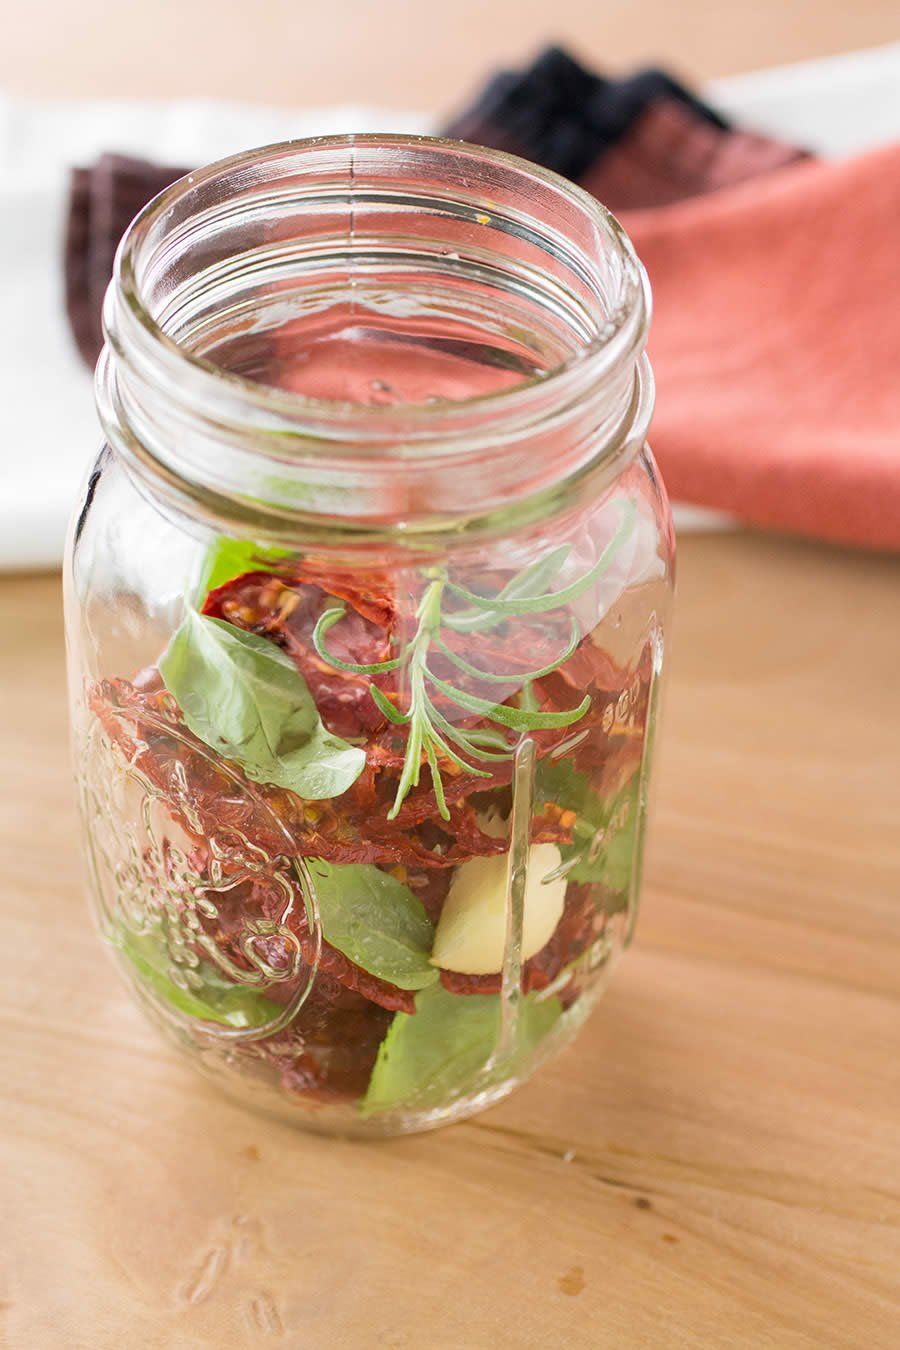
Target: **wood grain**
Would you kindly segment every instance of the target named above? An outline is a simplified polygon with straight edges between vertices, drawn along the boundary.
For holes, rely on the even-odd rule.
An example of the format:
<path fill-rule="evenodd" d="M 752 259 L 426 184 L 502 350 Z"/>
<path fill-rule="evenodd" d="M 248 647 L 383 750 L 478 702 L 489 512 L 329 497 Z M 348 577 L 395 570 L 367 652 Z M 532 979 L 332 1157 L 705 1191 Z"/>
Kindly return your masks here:
<path fill-rule="evenodd" d="M 54 577 L 0 582 L 0 669 L 4 982 L 0 991 L 0 1155 L 5 1337 L 10 1350 L 219 1350 L 247 1345 L 458 1350 L 739 1348 L 893 1350 L 900 1321 L 900 964 L 900 774 L 900 562 L 744 534 L 682 541 L 677 619 L 645 903 L 636 943 L 577 1045 L 505 1105 L 439 1134 L 384 1144 L 352 1144 L 309 1137 L 230 1106 L 172 1057 L 131 1006 L 92 933 L 80 891 L 67 757 L 58 583 Z"/>
<path fill-rule="evenodd" d="M 12 1350 L 203 1350 L 269 1345 L 301 1350 L 545 1350 L 719 1350 L 895 1350 L 900 1322 L 900 684 L 900 563 L 746 534 L 685 540 L 644 907 L 635 945 L 577 1045 L 514 1098 L 478 1119 L 431 1136 L 372 1146 L 321 1140 L 254 1117 L 221 1100 L 169 1054 L 127 999 L 91 930 L 82 896 L 68 760 L 58 579 L 0 579 L 0 925 L 5 974 L 0 987 L 0 1344 Z M 564 0 L 503 0 L 424 7 L 409 0 L 334 0 L 328 5 L 161 0 L 150 10 L 104 0 L 32 0 L 3 30 L 0 88 L 30 93 L 230 96 L 305 105 L 350 100 L 449 109 L 495 65 L 523 60 L 550 34 L 610 70 L 655 58 L 695 79 L 900 38 L 895 0 L 727 4 Z"/>
<path fill-rule="evenodd" d="M 569 46 L 595 67 L 615 71 L 650 62 L 664 63 L 695 80 L 815 57 L 900 39 L 900 13 L 895 0 L 789 0 L 718 3 L 704 0 L 530 0 L 454 0 L 453 4 L 424 0 L 333 0 L 317 5 L 289 0 L 158 0 L 149 8 L 121 0 L 30 0 L 4 28 L 0 52 L 0 89 L 25 93 L 136 97 L 209 96 L 302 106 L 369 103 L 387 107 L 433 109 L 439 115 L 455 110 L 495 67 L 520 65 L 551 39 Z"/>

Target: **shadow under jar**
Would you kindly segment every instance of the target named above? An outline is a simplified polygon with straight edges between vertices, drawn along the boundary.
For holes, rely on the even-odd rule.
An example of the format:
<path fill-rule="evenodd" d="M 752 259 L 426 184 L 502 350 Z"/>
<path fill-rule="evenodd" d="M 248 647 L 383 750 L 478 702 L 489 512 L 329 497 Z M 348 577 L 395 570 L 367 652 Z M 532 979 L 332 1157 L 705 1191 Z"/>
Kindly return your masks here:
<path fill-rule="evenodd" d="M 182 1050 L 231 1094 L 312 1129 L 380 1135 L 425 1129 L 470 1114 L 503 1096 L 574 1035 L 634 928 L 673 548 L 669 506 L 644 440 L 653 398 L 644 347 L 649 305 L 644 274 L 616 220 L 578 188 L 523 161 L 456 142 L 368 136 L 297 142 L 241 155 L 185 177 L 141 213 L 121 245 L 104 315 L 108 341 L 98 368 L 98 401 L 106 438 L 70 535 L 66 590 L 75 756 L 92 895 L 102 936 L 142 1005 Z"/>

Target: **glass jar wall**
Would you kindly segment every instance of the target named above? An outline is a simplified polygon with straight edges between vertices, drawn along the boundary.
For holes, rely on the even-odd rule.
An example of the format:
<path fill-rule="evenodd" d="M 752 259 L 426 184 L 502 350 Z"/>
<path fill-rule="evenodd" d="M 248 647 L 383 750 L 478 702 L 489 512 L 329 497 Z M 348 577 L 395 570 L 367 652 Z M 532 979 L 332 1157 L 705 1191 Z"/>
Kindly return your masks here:
<path fill-rule="evenodd" d="M 92 895 L 101 934 L 141 1003 L 180 1048 L 232 1093 L 314 1129 L 388 1134 L 429 1127 L 468 1114 L 503 1095 L 574 1034 L 634 928 L 673 550 L 668 506 L 644 439 L 653 395 L 645 359 L 646 283 L 625 237 L 602 207 L 563 180 L 509 157 L 450 142 L 364 137 L 296 143 L 228 160 L 181 181 L 150 205 L 125 237 L 107 304 L 97 395 L 107 437 L 73 527 L 66 581 L 75 756 Z"/>

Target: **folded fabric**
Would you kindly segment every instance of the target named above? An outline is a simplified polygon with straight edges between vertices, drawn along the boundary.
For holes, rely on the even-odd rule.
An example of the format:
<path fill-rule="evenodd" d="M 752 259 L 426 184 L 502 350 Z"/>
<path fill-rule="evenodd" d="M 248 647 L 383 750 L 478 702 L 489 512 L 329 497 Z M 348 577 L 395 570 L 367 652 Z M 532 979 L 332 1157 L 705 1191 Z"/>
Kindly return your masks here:
<path fill-rule="evenodd" d="M 112 144 L 125 153 L 175 165 L 207 163 L 251 147 L 296 137 L 391 130 L 399 134 L 425 134 L 434 126 L 421 112 L 361 105 L 290 108 L 192 98 L 159 101 L 90 99 L 22 98 L 0 93 L 0 294 L 5 322 L 0 327 L 0 572 L 59 566 L 67 525 L 82 479 L 102 440 L 94 404 L 90 366 L 82 361 L 65 320 L 64 270 L 61 266 L 72 166 L 92 164 Z"/>
<path fill-rule="evenodd" d="M 753 523 L 870 547 L 900 549 L 900 384 L 894 376 L 900 354 L 895 226 L 900 188 L 900 151 L 891 149 L 840 165 L 814 162 L 800 149 L 731 126 L 663 72 L 647 71 L 618 82 L 592 75 L 554 48 L 523 73 L 496 77 L 471 109 L 444 131 L 521 154 L 578 180 L 621 216 L 650 274 L 656 300 L 650 349 L 659 388 L 652 442 L 670 491 L 680 499 L 731 512 Z M 100 347 L 99 306 L 118 238 L 136 208 L 175 177 L 178 171 L 109 156 L 74 178 L 69 218 L 66 282 L 70 319 L 84 357 L 92 361 Z"/>
<path fill-rule="evenodd" d="M 525 73 L 495 77 L 470 112 L 450 124 L 449 131 L 530 157 L 574 178 L 618 213 L 650 275 L 655 300 L 650 352 L 657 383 L 657 406 L 650 437 L 672 495 L 733 513 L 752 523 L 874 548 L 900 549 L 900 257 L 895 236 L 900 198 L 900 149 L 895 147 L 840 164 L 819 163 L 770 139 L 730 129 L 720 117 L 660 71 L 615 84 L 583 71 L 565 53 L 550 51 Z"/>
<path fill-rule="evenodd" d="M 550 47 L 523 73 L 497 75 L 468 111 L 443 128 L 442 134 L 519 154 L 581 183 L 614 211 L 668 203 L 762 174 L 804 157 L 805 152 L 766 137 L 733 129 L 725 119 L 662 71 L 648 69 L 626 79 L 608 80 L 588 72 L 563 51 Z M 93 366 L 102 345 L 101 306 L 119 240 L 138 209 L 192 166 L 168 167 L 121 155 L 105 154 L 91 166 L 73 171 L 66 238 L 66 302 L 70 323 L 83 358 Z"/>
<path fill-rule="evenodd" d="M 188 171 L 184 168 L 159 166 L 140 159 L 105 153 L 90 169 L 78 168 L 72 171 L 64 250 L 66 311 L 79 352 L 90 366 L 95 364 L 103 344 L 101 317 L 104 294 L 112 275 L 116 247 L 129 223 L 148 201 Z"/>
<path fill-rule="evenodd" d="M 500 149 L 531 159 L 581 184 L 617 214 L 629 208 L 658 206 L 755 177 L 805 157 L 804 151 L 771 138 L 736 128 L 663 71 L 650 69 L 622 80 L 610 80 L 583 69 L 571 56 L 557 48 L 549 48 L 525 72 L 495 75 L 470 109 L 447 124 L 443 134 Z"/>
<path fill-rule="evenodd" d="M 900 250 L 896 233 L 900 210 L 900 145 L 839 163 L 810 162 L 711 196 L 652 211 L 626 213 L 622 220 L 649 272 L 656 297 L 649 352 L 657 380 L 657 407 L 650 436 L 669 490 L 675 497 L 732 511 L 748 522 L 870 548 L 900 550 Z"/>

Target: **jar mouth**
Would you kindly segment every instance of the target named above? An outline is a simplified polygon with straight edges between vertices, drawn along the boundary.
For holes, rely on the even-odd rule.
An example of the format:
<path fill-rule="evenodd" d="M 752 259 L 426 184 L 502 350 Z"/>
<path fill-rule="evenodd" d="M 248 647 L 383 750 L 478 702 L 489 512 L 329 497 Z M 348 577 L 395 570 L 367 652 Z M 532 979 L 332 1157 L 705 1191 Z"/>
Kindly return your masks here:
<path fill-rule="evenodd" d="M 646 275 L 619 223 L 597 200 L 559 175 L 504 152 L 439 138 L 365 134 L 298 140 L 246 151 L 186 175 L 155 198 L 136 218 L 120 244 L 104 310 L 107 349 L 98 369 L 98 403 L 110 439 L 123 429 L 134 450 L 198 484 L 263 501 L 268 488 L 248 484 L 248 456 L 324 481 L 326 455 L 334 477 L 372 458 L 435 468 L 477 457 L 522 459 L 522 448 L 565 426 L 572 442 L 591 433 L 607 442 L 627 428 L 651 307 Z M 494 322 L 490 306 L 512 296 L 502 339 L 536 355 L 533 367 L 495 387 L 422 401 L 398 397 L 382 403 L 276 386 L 212 358 L 203 345 L 214 319 L 228 314 L 234 334 L 256 332 L 244 298 L 256 285 L 275 314 L 283 293 L 303 297 L 299 282 L 330 270 L 341 272 L 348 295 L 377 283 L 382 268 L 420 272 L 419 298 L 433 285 L 482 287 L 491 300 L 473 304 L 466 332 Z M 337 490 L 312 506 L 315 511 L 358 513 L 360 496 L 333 482 Z M 519 471 L 509 464 L 498 476 L 507 496 Z M 522 492 L 534 491 L 534 475 L 520 473 Z M 418 488 L 406 509 L 426 510 Z"/>
<path fill-rule="evenodd" d="M 440 422 L 499 401 L 509 413 L 531 400 L 535 386 L 557 388 L 587 370 L 597 380 L 627 357 L 643 338 L 649 319 L 649 289 L 644 272 L 624 231 L 612 214 L 587 192 L 555 173 L 511 154 L 436 137 L 368 134 L 346 135 L 290 141 L 236 154 L 183 177 L 161 193 L 138 214 L 120 244 L 115 265 L 115 282 L 123 304 L 164 356 L 178 362 L 196 381 L 210 382 L 218 392 L 225 388 L 257 407 L 300 417 L 307 413 L 326 420 L 333 415 L 343 423 L 402 417 L 438 431 Z M 561 362 L 506 389 L 430 404 L 373 405 L 332 398 L 325 399 L 277 389 L 229 372 L 174 340 L 158 321 L 144 292 L 147 254 L 154 252 L 154 232 L 179 202 L 192 195 L 201 196 L 204 186 L 239 178 L 245 167 L 288 160 L 312 150 L 350 155 L 353 150 L 393 150 L 415 154 L 426 150 L 456 160 L 471 156 L 482 164 L 493 164 L 546 187 L 592 222 L 600 239 L 621 256 L 621 290 L 601 330 Z"/>

